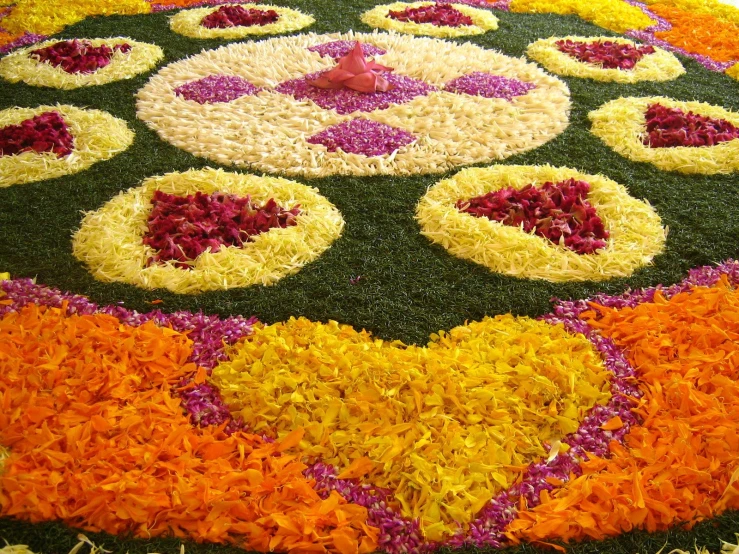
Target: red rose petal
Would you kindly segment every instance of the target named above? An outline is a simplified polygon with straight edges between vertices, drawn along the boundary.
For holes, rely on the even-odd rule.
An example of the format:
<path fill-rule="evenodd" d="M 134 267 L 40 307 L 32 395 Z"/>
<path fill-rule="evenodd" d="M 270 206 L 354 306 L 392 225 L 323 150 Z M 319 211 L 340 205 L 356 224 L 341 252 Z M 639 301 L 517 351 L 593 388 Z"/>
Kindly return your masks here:
<path fill-rule="evenodd" d="M 522 227 L 527 234 L 532 232 L 557 244 L 561 244 L 578 254 L 592 254 L 597 250 L 605 247 L 609 235 L 595 209 L 587 200 L 590 187 L 589 183 L 572 178 L 558 183 L 547 182 L 539 187 L 528 185 L 520 189 L 510 187 L 466 200 L 459 200 L 456 204 L 457 209 L 476 217 L 483 217 L 514 227 Z"/>
<path fill-rule="evenodd" d="M 209 195 L 198 191 L 195 195 L 181 196 L 161 192 L 156 190 L 152 200 L 153 207 L 148 219 L 148 229 L 142 242 L 156 250 L 157 254 L 147 262 L 152 263 L 175 260 L 178 267 L 189 268 L 191 261 L 210 248 L 211 252 L 218 252 L 223 245 L 240 247 L 252 237 L 275 228 L 284 228 L 298 224 L 296 218 L 300 213 L 299 204 L 288 210 L 278 206 L 274 199 L 270 199 L 262 206 L 253 203 L 249 196 L 242 198 L 218 192 Z"/>
<path fill-rule="evenodd" d="M 48 111 L 23 121 L 17 125 L 10 125 L 0 129 L 0 156 L 8 156 L 30 151 L 41 153 L 46 152 L 53 152 L 60 158 L 71 153 L 74 145 L 74 138 L 69 132 L 67 124 L 59 113 L 55 111 Z"/>

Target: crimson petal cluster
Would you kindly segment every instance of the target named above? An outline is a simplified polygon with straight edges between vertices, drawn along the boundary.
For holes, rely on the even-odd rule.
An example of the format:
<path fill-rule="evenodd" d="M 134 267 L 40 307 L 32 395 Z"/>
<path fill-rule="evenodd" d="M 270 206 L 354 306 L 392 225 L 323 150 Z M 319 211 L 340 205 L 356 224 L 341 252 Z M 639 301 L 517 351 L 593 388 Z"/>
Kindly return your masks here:
<path fill-rule="evenodd" d="M 691 111 L 687 113 L 678 108 L 671 108 L 658 104 L 653 104 L 648 107 L 645 115 L 647 135 L 643 138 L 643 144 L 652 148 L 677 147 L 693 147 L 712 146 L 739 138 L 739 129 L 728 121 L 721 119 L 716 119 L 696 114 Z"/>
<path fill-rule="evenodd" d="M 61 41 L 47 47 L 31 51 L 30 56 L 40 62 L 50 64 L 55 67 L 59 67 L 67 73 L 80 73 L 87 74 L 92 73 L 110 64 L 114 52 L 129 53 L 132 47 L 129 43 L 117 44 L 111 47 L 107 45 L 93 46 L 91 41 L 74 39 L 66 41 Z"/>
<path fill-rule="evenodd" d="M 23 121 L 17 125 L 10 125 L 0 129 L 0 156 L 8 156 L 31 151 L 40 153 L 47 152 L 52 152 L 60 158 L 70 154 L 73 150 L 74 140 L 63 117 L 56 111 L 45 112 Z"/>
<path fill-rule="evenodd" d="M 595 209 L 586 199 L 590 189 L 589 183 L 572 178 L 558 183 L 547 182 L 539 187 L 528 185 L 520 189 L 509 187 L 466 200 L 459 200 L 456 204 L 457 209 L 476 217 L 485 217 L 509 226 L 520 227 L 527 233 L 532 232 L 557 244 L 561 244 L 578 254 L 592 254 L 597 250 L 605 247 L 609 235 Z"/>
<path fill-rule="evenodd" d="M 448 4 L 435 4 L 424 6 L 395 11 L 392 10 L 388 12 L 387 17 L 400 21 L 421 24 L 427 23 L 436 26 L 458 27 L 466 25 L 473 25 L 474 23 L 471 18 Z"/>
<path fill-rule="evenodd" d="M 588 63 L 600 66 L 605 69 L 632 70 L 639 61 L 646 55 L 653 54 L 656 50 L 650 45 L 636 47 L 630 44 L 624 44 L 606 41 L 583 42 L 568 40 L 560 40 L 554 43 L 560 51 L 584 63 Z"/>
<path fill-rule="evenodd" d="M 227 28 L 239 26 L 253 26 L 257 25 L 262 26 L 276 22 L 279 18 L 279 14 L 273 10 L 263 10 L 252 8 L 245 8 L 241 6 L 232 6 L 228 5 L 222 7 L 203 18 L 201 25 L 206 28 Z"/>
<path fill-rule="evenodd" d="M 270 199 L 262 206 L 253 203 L 249 195 L 244 198 L 217 192 L 210 194 L 198 192 L 194 195 L 181 196 L 155 191 L 152 201 L 153 207 L 147 222 L 148 228 L 142 242 L 156 250 L 157 254 L 149 260 L 149 264 L 174 260 L 179 268 L 189 268 L 192 261 L 208 249 L 212 252 L 218 252 L 222 246 L 241 247 L 253 237 L 274 228 L 284 228 L 298 224 L 296 218 L 300 213 L 299 204 L 288 210 L 279 206 L 274 199 Z"/>

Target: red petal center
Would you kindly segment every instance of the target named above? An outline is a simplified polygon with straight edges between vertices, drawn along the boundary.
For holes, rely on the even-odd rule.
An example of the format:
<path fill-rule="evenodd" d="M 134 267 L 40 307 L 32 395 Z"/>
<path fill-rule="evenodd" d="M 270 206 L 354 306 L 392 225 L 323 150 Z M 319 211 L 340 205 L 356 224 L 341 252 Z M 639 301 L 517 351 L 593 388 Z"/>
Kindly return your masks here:
<path fill-rule="evenodd" d="M 148 219 L 148 229 L 143 238 L 143 243 L 158 251 L 148 264 L 173 260 L 182 268 L 190 267 L 190 263 L 209 248 L 211 252 L 218 252 L 223 245 L 241 247 L 255 236 L 274 228 L 284 228 L 298 224 L 296 218 L 301 212 L 298 204 L 289 210 L 281 207 L 271 198 L 262 206 L 252 202 L 249 196 L 244 198 L 217 192 L 209 195 L 198 191 L 195 195 L 181 196 L 156 191 L 151 202 L 153 206 Z"/>
<path fill-rule="evenodd" d="M 589 183 L 572 178 L 558 183 L 547 182 L 539 187 L 528 185 L 520 189 L 509 187 L 466 200 L 459 200 L 456 204 L 457 209 L 476 217 L 483 217 L 514 227 L 522 227 L 525 233 L 534 233 L 556 244 L 561 244 L 578 254 L 592 254 L 597 250 L 605 247 L 609 235 L 595 209 L 587 200 L 590 187 Z"/>

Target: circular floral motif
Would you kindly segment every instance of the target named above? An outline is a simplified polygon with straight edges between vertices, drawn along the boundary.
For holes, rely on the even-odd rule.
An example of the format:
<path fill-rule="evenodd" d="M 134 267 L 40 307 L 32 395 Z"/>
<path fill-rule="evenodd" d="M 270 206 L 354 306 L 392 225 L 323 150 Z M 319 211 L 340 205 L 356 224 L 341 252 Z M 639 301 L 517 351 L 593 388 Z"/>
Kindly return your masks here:
<path fill-rule="evenodd" d="M 648 53 L 639 58 L 631 69 L 607 68 L 595 63 L 584 62 L 558 48 L 557 43 L 561 41 L 570 41 L 574 43 L 588 44 L 597 42 L 604 43 L 608 42 L 620 45 L 626 45 L 636 48 L 641 46 L 632 40 L 613 37 L 588 37 L 567 36 L 542 39 L 530 44 L 527 50 L 527 56 L 543 65 L 546 69 L 559 75 L 622 83 L 633 83 L 646 80 L 659 81 L 665 81 L 674 79 L 685 73 L 683 66 L 673 53 L 657 47 L 648 47 L 653 49 L 654 53 Z"/>
<path fill-rule="evenodd" d="M 370 334 L 336 322 L 316 323 L 302 318 L 257 329 L 234 350 L 232 359 L 213 368 L 212 377 L 229 406 L 252 432 L 271 434 L 278 440 L 299 429 L 306 430 L 301 445 L 303 460 L 319 459 L 343 472 L 364 464 L 371 485 L 388 489 L 400 503 L 403 517 L 420 520 L 421 533 L 429 540 L 440 540 L 471 521 L 492 496 L 516 482 L 520 467 L 547 456 L 546 444 L 552 444 L 576 431 L 590 407 L 608 402 L 610 375 L 592 344 L 585 338 L 544 322 L 507 315 L 470 323 L 433 336 L 428 348 L 376 340 Z"/>
<path fill-rule="evenodd" d="M 416 35 L 424 35 L 441 38 L 449 38 L 481 34 L 498 28 L 498 19 L 488 10 L 480 9 L 462 4 L 438 4 L 434 2 L 416 2 L 412 3 L 396 2 L 391 4 L 379 5 L 363 14 L 361 20 L 370 27 Z M 434 7 L 436 6 L 445 6 L 465 16 L 465 20 L 472 22 L 455 26 L 441 24 L 443 20 L 433 23 L 428 22 L 418 23 L 411 19 L 401 20 L 390 15 L 390 12 L 401 12 L 426 7 Z"/>
<path fill-rule="evenodd" d="M 123 37 L 100 39 L 85 39 L 61 42 L 66 44 L 77 43 L 83 51 L 86 45 L 96 48 L 107 46 L 113 52 L 108 64 L 89 72 L 67 72 L 61 64 L 55 65 L 46 61 L 41 61 L 37 51 L 49 48 L 61 43 L 58 39 L 37 43 L 30 47 L 17 50 L 0 60 L 0 76 L 13 83 L 21 81 L 33 86 L 72 89 L 86 86 L 99 85 L 130 78 L 150 70 L 163 58 L 163 51 L 159 46 L 136 41 Z M 127 44 L 131 48 L 116 48 Z"/>
<path fill-rule="evenodd" d="M 422 234 L 458 257 L 472 260 L 494 271 L 518 277 L 540 279 L 557 282 L 567 281 L 600 280 L 631 275 L 638 268 L 648 264 L 665 246 L 665 233 L 658 215 L 649 204 L 631 197 L 623 186 L 603 176 L 583 174 L 573 169 L 548 166 L 495 166 L 487 168 L 466 169 L 432 187 L 419 203 L 416 216 L 422 228 Z M 606 247 L 592 254 L 580 254 L 535 234 L 482 217 L 475 217 L 456 208 L 457 202 L 509 187 L 520 189 L 530 184 L 538 186 L 548 182 L 561 182 L 572 178 L 586 182 L 591 186 L 587 200 L 595 209 L 609 235 Z"/>
<path fill-rule="evenodd" d="M 97 162 L 109 159 L 124 151 L 133 143 L 134 135 L 124 121 L 102 111 L 81 109 L 67 105 L 57 105 L 32 108 L 15 107 L 0 111 L 0 138 L 9 133 L 17 135 L 19 131 L 28 137 L 30 132 L 39 137 L 38 125 L 48 125 L 42 119 L 53 113 L 59 128 L 56 137 L 41 137 L 47 144 L 51 143 L 48 149 L 23 148 L 18 152 L 5 153 L 5 149 L 0 145 L 0 188 L 18 184 L 50 179 L 82 171 Z M 14 142 L 23 137 L 16 136 Z"/>
<path fill-rule="evenodd" d="M 630 97 L 613 100 L 588 114 L 592 124 L 591 131 L 616 152 L 633 161 L 651 163 L 663 170 L 705 174 L 728 173 L 739 171 L 739 139 L 727 140 L 714 145 L 654 147 L 648 144 L 647 113 L 651 106 L 660 105 L 672 111 L 679 111 L 686 115 L 692 114 L 694 118 L 711 119 L 715 122 L 723 122 L 730 126 L 739 127 L 739 114 L 732 112 L 721 107 L 701 102 L 683 102 L 664 97 Z"/>
<path fill-rule="evenodd" d="M 272 23 L 248 25 L 237 25 L 226 27 L 207 27 L 201 24 L 206 17 L 221 10 L 224 6 L 208 7 L 184 10 L 172 17 L 170 21 L 170 27 L 172 31 L 188 37 L 202 39 L 237 39 L 249 36 L 285 33 L 297 31 L 312 24 L 316 21 L 312 16 L 304 14 L 297 10 L 282 7 L 263 4 L 234 4 L 245 9 L 251 8 L 255 10 L 267 11 L 272 10 L 278 14 L 278 19 Z"/>
<path fill-rule="evenodd" d="M 222 164 L 231 164 L 263 171 L 318 177 L 335 174 L 353 175 L 439 173 L 459 165 L 497 160 L 538 147 L 567 128 L 570 104 L 568 87 L 530 63 L 470 44 L 394 34 L 349 34 L 343 35 L 303 35 L 228 45 L 163 67 L 138 94 L 138 116 L 173 145 Z M 336 65 L 332 55 L 322 55 L 315 46 L 341 40 L 358 41 L 386 51 L 376 61 L 393 69 L 394 90 L 367 94 L 347 89 L 331 90 L 310 87 L 308 80 Z M 216 75 L 237 77 L 253 85 L 251 92 L 244 92 L 230 102 L 200 103 L 176 93 L 184 86 Z M 353 133 L 355 129 L 370 129 L 370 133 Z M 390 146 L 378 150 L 378 141 Z M 320 138 L 330 134 L 330 144 Z M 402 136 L 403 140 L 384 140 Z M 372 123 L 349 123 L 358 120 Z"/>
<path fill-rule="evenodd" d="M 164 288 L 177 293 L 197 293 L 210 290 L 222 290 L 259 284 L 270 285 L 299 269 L 322 254 L 342 232 L 344 221 L 337 209 L 314 189 L 285 179 L 237 174 L 208 168 L 149 178 L 139 187 L 119 194 L 97 211 L 87 213 L 73 239 L 73 254 L 88 266 L 96 278 L 102 281 L 126 282 L 147 289 Z M 279 206 L 291 208 L 299 204 L 300 212 L 294 226 L 273 229 L 255 236 L 241 247 L 230 246 L 202 253 L 184 270 L 174 259 L 161 263 L 148 264 L 158 253 L 143 241 L 152 207 L 151 201 L 156 191 L 173 195 L 187 195 L 221 193 L 250 198 L 254 203 L 265 204 L 272 198 Z"/>

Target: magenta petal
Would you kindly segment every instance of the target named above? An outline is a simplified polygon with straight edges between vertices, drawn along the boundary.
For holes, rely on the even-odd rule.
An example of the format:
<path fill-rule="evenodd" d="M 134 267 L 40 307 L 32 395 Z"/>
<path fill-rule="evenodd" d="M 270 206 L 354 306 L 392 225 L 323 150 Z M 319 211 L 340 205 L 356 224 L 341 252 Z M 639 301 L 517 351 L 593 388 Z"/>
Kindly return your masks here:
<path fill-rule="evenodd" d="M 324 145 L 330 153 L 340 149 L 345 152 L 370 156 L 388 155 L 402 147 L 413 143 L 416 139 L 413 135 L 404 130 L 381 123 L 365 119 L 355 119 L 332 126 L 317 134 L 307 139 L 307 143 Z"/>

